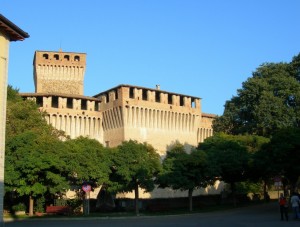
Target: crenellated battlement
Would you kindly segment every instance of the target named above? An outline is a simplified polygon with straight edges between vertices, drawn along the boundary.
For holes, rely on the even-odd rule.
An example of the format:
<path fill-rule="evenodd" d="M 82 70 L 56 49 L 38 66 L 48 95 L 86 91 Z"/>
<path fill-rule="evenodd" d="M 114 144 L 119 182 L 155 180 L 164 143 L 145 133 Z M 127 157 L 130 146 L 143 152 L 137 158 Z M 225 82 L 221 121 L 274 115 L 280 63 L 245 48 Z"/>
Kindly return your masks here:
<path fill-rule="evenodd" d="M 119 103 L 119 105 L 126 105 L 124 106 L 136 105 L 155 108 L 163 108 L 167 110 L 180 111 L 191 111 L 200 114 L 201 112 L 201 98 L 179 94 L 165 91 L 158 89 L 154 89 L 148 88 L 129 85 L 119 85 L 119 86 L 98 94 L 93 97 L 97 98 L 101 100 L 101 106 L 104 109 L 109 108 L 114 103 Z"/>

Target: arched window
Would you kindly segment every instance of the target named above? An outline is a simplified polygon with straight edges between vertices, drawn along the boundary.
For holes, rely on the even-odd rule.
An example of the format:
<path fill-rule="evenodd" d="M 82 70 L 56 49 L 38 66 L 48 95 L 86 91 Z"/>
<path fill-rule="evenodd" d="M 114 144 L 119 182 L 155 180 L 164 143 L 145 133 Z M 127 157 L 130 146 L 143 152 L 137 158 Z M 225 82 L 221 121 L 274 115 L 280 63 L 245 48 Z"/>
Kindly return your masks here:
<path fill-rule="evenodd" d="M 68 55 L 64 55 L 64 59 L 68 61 L 70 60 L 70 56 Z"/>
<path fill-rule="evenodd" d="M 43 58 L 47 60 L 48 58 L 49 60 L 49 55 L 47 54 L 43 54 Z"/>
<path fill-rule="evenodd" d="M 77 54 L 74 58 L 74 61 L 80 61 L 80 58 Z"/>
<path fill-rule="evenodd" d="M 55 60 L 59 60 L 59 55 L 58 54 L 54 54 L 54 58 Z"/>

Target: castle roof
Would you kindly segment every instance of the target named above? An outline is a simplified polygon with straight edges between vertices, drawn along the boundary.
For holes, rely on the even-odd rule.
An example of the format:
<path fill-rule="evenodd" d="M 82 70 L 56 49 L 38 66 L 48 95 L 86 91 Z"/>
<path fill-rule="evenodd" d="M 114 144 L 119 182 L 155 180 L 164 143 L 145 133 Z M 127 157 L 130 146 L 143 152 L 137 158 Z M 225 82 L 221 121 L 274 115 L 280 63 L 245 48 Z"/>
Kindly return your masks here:
<path fill-rule="evenodd" d="M 98 101 L 100 100 L 94 97 L 80 95 L 76 95 L 60 93 L 20 93 L 20 96 L 25 97 L 36 97 L 43 96 L 41 97 L 55 96 L 67 98 L 81 99 L 94 101 Z"/>
<path fill-rule="evenodd" d="M 127 87 L 131 88 L 144 89 L 152 91 L 157 91 L 163 93 L 175 95 L 179 96 L 183 96 L 188 97 L 194 99 L 201 99 L 201 98 L 193 96 L 187 95 L 176 93 L 171 92 L 158 89 L 149 88 L 138 86 L 131 85 L 125 84 L 121 84 L 117 86 L 103 92 L 101 92 L 93 96 L 94 97 L 96 97 L 110 92 L 111 91 L 115 90 L 122 87 Z"/>

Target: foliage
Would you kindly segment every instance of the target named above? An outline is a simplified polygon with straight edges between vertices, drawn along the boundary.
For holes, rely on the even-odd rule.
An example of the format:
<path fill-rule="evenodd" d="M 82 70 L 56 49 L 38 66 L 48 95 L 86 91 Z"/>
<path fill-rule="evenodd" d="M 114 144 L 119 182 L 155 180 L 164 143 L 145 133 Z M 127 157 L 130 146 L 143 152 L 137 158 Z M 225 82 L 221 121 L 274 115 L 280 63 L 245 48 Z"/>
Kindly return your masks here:
<path fill-rule="evenodd" d="M 129 141 L 124 141 L 115 151 L 112 158 L 113 160 L 113 175 L 111 175 L 114 184 L 111 185 L 110 190 L 115 189 L 115 191 L 125 192 L 129 192 L 135 189 L 137 183 L 141 188 L 142 188 L 149 192 L 154 189 L 154 183 L 153 179 L 159 172 L 161 168 L 160 160 L 159 156 L 151 145 L 144 143 L 139 143 L 136 141 L 131 140 Z M 115 182 L 114 179 L 119 179 Z"/>
<path fill-rule="evenodd" d="M 80 199 L 69 199 L 68 201 L 67 199 L 67 204 L 70 208 L 71 206 L 72 211 L 75 213 L 79 213 L 81 212 L 82 200 Z"/>
<path fill-rule="evenodd" d="M 138 213 L 138 205 L 137 201 L 139 196 L 138 193 L 138 189 L 139 187 L 143 189 L 148 192 L 152 191 L 154 188 L 154 179 L 157 175 L 161 169 L 160 157 L 156 152 L 152 146 L 146 143 L 138 143 L 137 141 L 129 140 L 130 141 L 125 141 L 116 149 L 112 151 L 111 156 L 113 162 L 112 169 L 112 173 L 110 176 L 110 181 L 108 190 L 116 192 L 128 192 L 135 191 L 136 209 L 136 213 Z"/>
<path fill-rule="evenodd" d="M 23 203 L 19 203 L 17 204 L 12 206 L 12 210 L 15 211 L 26 211 L 26 205 Z"/>
<path fill-rule="evenodd" d="M 217 169 L 216 173 L 220 176 L 222 180 L 229 183 L 234 182 L 239 182 L 245 180 L 247 175 L 246 175 L 248 170 L 250 157 L 248 152 L 246 146 L 239 142 L 238 138 L 236 140 L 223 134 L 218 134 L 214 136 L 207 139 L 204 143 L 200 145 L 200 148 L 205 151 L 208 156 L 210 160 L 210 163 L 215 165 Z"/>
<path fill-rule="evenodd" d="M 44 118 L 44 114 L 39 111 L 38 107 L 33 101 L 27 100 L 23 100 L 18 94 L 18 90 L 8 86 L 7 114 L 6 135 L 5 182 L 5 192 L 15 191 L 18 196 L 28 196 L 30 200 L 46 194 L 53 194 L 60 193 L 68 188 L 68 183 L 64 176 L 65 174 L 65 163 L 59 158 L 64 149 L 63 142 L 59 140 L 65 134 L 56 130 L 50 125 L 48 125 Z M 29 212 L 31 216 L 33 211 L 32 203 L 30 205 Z"/>
<path fill-rule="evenodd" d="M 17 135 L 25 132 L 29 130 L 36 132 L 39 134 L 50 134 L 54 136 L 59 137 L 65 138 L 66 137 L 63 132 L 55 129 L 50 125 L 46 121 L 44 117 L 46 113 L 38 111 L 38 107 L 34 101 L 30 100 L 24 100 L 18 95 L 18 90 L 14 89 L 10 86 L 8 86 L 7 112 L 6 135 L 6 140 Z"/>
<path fill-rule="evenodd" d="M 208 166 L 206 154 L 202 151 L 198 150 L 194 150 L 189 154 L 184 151 L 184 146 L 178 143 L 173 146 L 171 150 L 167 152 L 167 156 L 163 161 L 163 169 L 159 175 L 157 182 L 161 188 L 170 187 L 175 190 L 189 190 L 190 211 L 192 211 L 192 193 L 196 188 L 205 187 L 209 184 L 213 184 L 213 179 L 209 178 L 208 170 Z"/>
<path fill-rule="evenodd" d="M 42 195 L 42 197 L 37 198 L 36 202 L 35 211 L 37 212 L 44 213 L 45 211 L 45 199 Z"/>
<path fill-rule="evenodd" d="M 285 177 L 294 188 L 296 183 L 299 178 L 300 168 L 299 162 L 300 158 L 300 128 L 286 128 L 288 129 L 283 129 L 277 132 L 271 139 L 270 143 L 265 146 L 263 151 L 266 157 L 269 162 L 268 163 L 273 169 L 273 175 L 277 175 Z"/>
<path fill-rule="evenodd" d="M 193 189 L 201 187 L 206 187 L 211 182 L 207 178 L 207 162 L 206 155 L 204 152 L 197 150 L 192 151 L 190 154 L 186 153 L 183 146 L 177 145 L 167 152 L 167 156 L 163 161 L 163 170 L 159 175 L 158 182 L 160 187 L 170 187 L 176 190 L 186 190 Z M 179 149 L 181 146 L 181 150 Z"/>
<path fill-rule="evenodd" d="M 62 160 L 64 160 L 67 166 L 68 178 L 74 185 L 80 185 L 84 182 L 89 182 L 95 186 L 99 185 L 108 181 L 110 170 L 110 161 L 108 155 L 107 156 L 108 151 L 105 147 L 96 140 L 85 137 L 79 137 L 72 140 L 67 140 L 65 143 L 65 151 L 61 155 Z"/>
<path fill-rule="evenodd" d="M 250 154 L 248 151 L 247 146 L 241 142 L 240 137 L 229 136 L 225 134 L 217 134 L 212 137 L 206 139 L 204 143 L 200 144 L 198 148 L 202 150 L 207 154 L 210 166 L 214 169 L 215 177 L 219 177 L 219 179 L 225 182 L 230 184 L 233 195 L 234 200 L 234 204 L 236 205 L 235 192 L 235 184 L 238 182 L 244 181 L 247 179 L 249 170 Z"/>
<path fill-rule="evenodd" d="M 63 152 L 62 142 L 50 135 L 45 135 L 37 134 L 37 132 L 28 131 L 15 136 L 7 141 L 6 151 L 5 170 L 6 177 L 5 178 L 6 190 L 12 191 L 11 190 L 16 189 L 16 191 L 20 196 L 25 195 L 36 197 L 36 196 L 45 194 L 47 191 L 52 194 L 60 192 L 67 189 L 68 185 L 66 180 L 62 174 L 64 172 L 65 164 L 59 157 L 59 154 Z"/>
<path fill-rule="evenodd" d="M 262 191 L 262 184 L 260 183 L 255 183 L 248 181 L 245 181 L 237 183 L 236 188 L 237 193 L 244 194 L 252 193 L 255 194 L 260 194 Z"/>
<path fill-rule="evenodd" d="M 300 95 L 299 64 L 300 54 L 299 56 L 294 57 L 292 63 L 266 63 L 262 65 L 253 73 L 252 77 L 243 83 L 242 88 L 237 91 L 237 95 L 225 103 L 225 107 L 224 114 L 216 119 L 213 124 L 214 132 L 224 132 L 228 134 L 245 134 L 245 133 L 270 137 L 272 133 L 280 129 L 288 127 L 300 127 Z"/>

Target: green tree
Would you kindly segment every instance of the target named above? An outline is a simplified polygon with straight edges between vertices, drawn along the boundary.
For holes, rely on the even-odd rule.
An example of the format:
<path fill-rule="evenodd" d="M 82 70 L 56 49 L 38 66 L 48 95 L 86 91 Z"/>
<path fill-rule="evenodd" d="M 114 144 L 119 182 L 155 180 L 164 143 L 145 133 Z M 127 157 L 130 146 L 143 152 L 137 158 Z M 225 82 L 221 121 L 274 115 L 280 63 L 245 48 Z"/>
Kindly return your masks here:
<path fill-rule="evenodd" d="M 7 142 L 6 147 L 5 172 L 5 188 L 7 192 L 13 191 L 17 192 L 20 197 L 24 195 L 29 197 L 29 214 L 33 215 L 33 209 L 34 199 L 38 197 L 43 196 L 48 193 L 53 195 L 65 191 L 69 188 L 67 180 L 63 175 L 66 167 L 65 162 L 60 158 L 60 154 L 64 152 L 64 147 L 61 141 L 49 134 L 40 134 L 36 132 L 27 131 L 10 138 Z"/>
<path fill-rule="evenodd" d="M 7 111 L 6 138 L 12 137 L 16 135 L 20 134 L 29 130 L 34 131 L 41 133 L 45 130 L 48 132 L 51 132 L 51 126 L 48 125 L 43 117 L 45 113 L 38 111 L 38 106 L 33 101 L 29 100 L 22 100 L 18 93 L 18 89 L 14 89 L 10 86 L 8 86 L 8 90 L 7 95 L 8 98 L 7 103 Z"/>
<path fill-rule="evenodd" d="M 265 146 L 264 152 L 268 158 L 272 162 L 273 172 L 272 170 L 273 175 L 281 176 L 288 180 L 288 184 L 290 184 L 292 189 L 294 189 L 299 178 L 300 168 L 299 162 L 300 158 L 300 128 L 286 128 L 288 129 L 283 129 L 274 134 L 269 144 Z"/>
<path fill-rule="evenodd" d="M 113 163 L 112 170 L 109 187 L 110 186 L 109 190 L 115 192 L 128 192 L 135 191 L 135 211 L 138 216 L 139 212 L 138 204 L 139 198 L 139 188 L 141 188 L 148 192 L 152 191 L 155 187 L 154 183 L 154 179 L 157 175 L 161 169 L 160 157 L 151 145 L 144 143 L 138 143 L 137 141 L 129 140 L 130 141 L 125 141 L 114 150 L 111 155 Z"/>
<path fill-rule="evenodd" d="M 219 179 L 229 184 L 230 184 L 232 192 L 234 205 L 236 206 L 236 183 L 241 182 L 246 180 L 248 176 L 250 157 L 249 153 L 246 146 L 237 138 L 228 136 L 224 134 L 217 134 L 212 137 L 206 139 L 204 143 L 200 144 L 198 148 L 204 151 L 208 156 L 209 161 L 209 165 L 216 169 L 213 171 L 216 173 L 215 177 L 219 177 Z"/>
<path fill-rule="evenodd" d="M 299 64 L 300 54 L 299 56 L 294 57 L 292 63 L 267 63 L 260 66 L 253 74 L 251 78 L 249 78 L 243 83 L 242 88 L 237 91 L 237 95 L 225 103 L 225 109 L 223 115 L 219 117 L 214 121 L 213 126 L 215 132 L 224 132 L 230 134 L 246 134 L 244 133 L 259 135 L 267 137 L 279 129 L 289 127 L 300 127 L 300 95 Z"/>
<path fill-rule="evenodd" d="M 182 144 L 176 143 L 167 153 L 166 157 L 163 161 L 163 169 L 159 175 L 157 182 L 161 188 L 170 187 L 175 190 L 188 190 L 189 203 L 189 207 L 190 213 L 193 209 L 192 196 L 194 190 L 201 187 L 205 188 L 208 184 L 212 184 L 214 183 L 213 179 L 209 178 L 206 154 L 203 151 L 197 150 L 192 151 L 190 154 L 186 153 Z"/>
<path fill-rule="evenodd" d="M 81 186 L 83 182 L 90 182 L 94 187 L 102 184 L 108 182 L 110 170 L 110 161 L 108 157 L 108 149 L 103 147 L 103 145 L 94 139 L 90 139 L 86 137 L 78 137 L 78 138 L 70 140 L 65 141 L 66 150 L 61 154 L 61 158 L 66 162 L 67 166 L 68 178 L 73 185 Z"/>
<path fill-rule="evenodd" d="M 54 129 L 51 125 L 48 125 L 44 118 L 44 113 L 40 112 L 37 105 L 32 101 L 28 100 L 24 100 L 18 95 L 18 90 L 8 86 L 6 137 L 5 181 L 5 188 L 6 192 L 16 190 L 19 195 L 24 195 L 29 196 L 29 214 L 33 215 L 33 199 L 46 193 L 55 194 L 63 188 L 67 188 L 66 181 L 62 175 L 65 164 L 59 158 L 59 154 L 63 152 L 63 143 L 57 139 L 60 137 L 65 137 L 63 133 Z"/>

